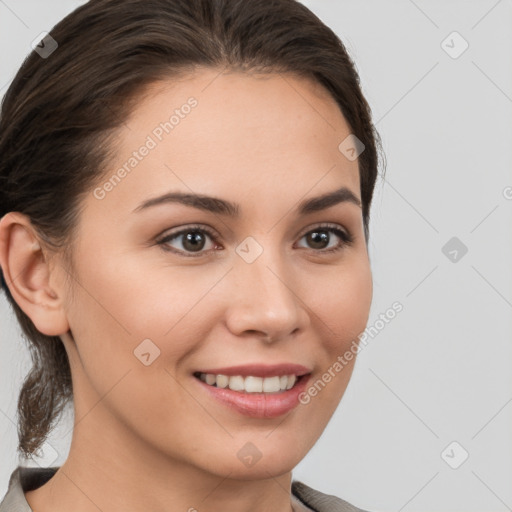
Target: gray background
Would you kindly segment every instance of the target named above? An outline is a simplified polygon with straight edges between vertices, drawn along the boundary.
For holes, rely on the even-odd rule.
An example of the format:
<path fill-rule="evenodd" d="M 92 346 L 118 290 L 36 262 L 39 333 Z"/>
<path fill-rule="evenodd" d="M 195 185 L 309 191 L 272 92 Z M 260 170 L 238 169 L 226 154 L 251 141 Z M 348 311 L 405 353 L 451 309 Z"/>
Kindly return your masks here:
<path fill-rule="evenodd" d="M 359 354 L 354 374 L 341 404 L 318 443 L 294 471 L 293 477 L 329 494 L 335 494 L 363 508 L 375 511 L 511 510 L 512 504 L 512 343 L 512 199 L 512 136 L 512 1 L 380 0 L 303 0 L 307 5 L 341 37 L 356 63 L 388 156 L 386 179 L 378 182 L 372 213 L 370 250 L 374 281 L 374 297 L 369 326 L 397 300 L 404 308 Z M 17 464 L 15 420 L 17 394 L 30 359 L 3 295 L 0 301 L 0 496 L 6 492 L 9 475 Z M 67 0 L 40 1 L 0 0 L 0 97 L 30 48 L 31 41 L 82 2 Z M 60 465 L 67 457 L 69 424 L 63 424 L 52 434 L 39 464 Z M 452 247 L 441 250 L 453 236 L 459 245 L 456 262 Z M 455 30 L 470 45 L 464 53 L 453 58 L 463 47 L 459 36 L 449 36 Z M 457 467 L 466 452 L 469 456 L 461 466 Z M 469 250 L 461 257 L 460 244 Z"/>

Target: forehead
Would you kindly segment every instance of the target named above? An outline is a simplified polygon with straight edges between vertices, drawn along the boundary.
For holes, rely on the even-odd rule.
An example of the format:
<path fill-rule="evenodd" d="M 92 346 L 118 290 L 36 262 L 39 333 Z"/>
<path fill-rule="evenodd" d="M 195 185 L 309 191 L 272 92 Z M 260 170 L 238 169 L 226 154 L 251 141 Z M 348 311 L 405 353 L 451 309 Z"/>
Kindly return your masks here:
<path fill-rule="evenodd" d="M 308 79 L 289 74 L 275 73 L 260 74 L 223 71 L 218 69 L 200 68 L 181 76 L 151 84 L 139 98 L 133 111 L 116 135 L 114 146 L 114 160 L 110 162 L 106 178 L 122 166 L 128 171 L 122 181 L 109 196 L 112 201 L 127 194 L 140 196 L 175 189 L 225 196 L 224 191 L 229 190 L 236 196 L 264 189 L 282 190 L 285 186 L 291 197 L 299 198 L 321 180 L 317 192 L 331 190 L 341 183 L 348 186 L 359 196 L 359 173 L 357 161 L 349 161 L 337 147 L 350 133 L 350 129 L 334 99 L 321 85 Z M 144 146 L 150 147 L 143 157 L 135 161 L 134 153 Z M 125 164 L 131 160 L 133 168 Z"/>

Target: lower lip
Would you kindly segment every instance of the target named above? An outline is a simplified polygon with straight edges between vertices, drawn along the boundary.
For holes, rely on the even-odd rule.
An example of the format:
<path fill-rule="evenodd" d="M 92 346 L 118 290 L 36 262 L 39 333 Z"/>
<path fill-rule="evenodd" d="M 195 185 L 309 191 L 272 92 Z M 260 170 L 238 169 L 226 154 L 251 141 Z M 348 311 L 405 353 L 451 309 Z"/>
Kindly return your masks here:
<path fill-rule="evenodd" d="M 276 393 L 250 393 L 234 391 L 227 388 L 220 388 L 209 385 L 197 378 L 193 377 L 211 396 L 223 404 L 236 411 L 244 415 L 256 418 L 275 418 L 287 413 L 294 409 L 299 403 L 299 396 L 305 389 L 311 374 L 301 377 L 291 389 Z"/>

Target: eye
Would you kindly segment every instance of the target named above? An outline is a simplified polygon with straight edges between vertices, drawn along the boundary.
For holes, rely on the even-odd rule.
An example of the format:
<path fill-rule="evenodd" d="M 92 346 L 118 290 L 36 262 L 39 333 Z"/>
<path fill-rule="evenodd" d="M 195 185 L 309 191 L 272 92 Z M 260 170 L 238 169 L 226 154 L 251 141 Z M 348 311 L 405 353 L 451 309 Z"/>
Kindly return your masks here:
<path fill-rule="evenodd" d="M 189 257 L 199 257 L 212 250 L 217 250 L 221 247 L 215 243 L 217 235 L 211 230 L 203 226 L 197 226 L 193 225 L 167 234 L 155 241 L 165 250 Z M 322 254 L 336 252 L 353 243 L 353 238 L 347 231 L 340 229 L 338 225 L 323 224 L 305 233 L 300 239 L 304 239 L 315 252 Z M 331 237 L 333 232 L 338 241 Z M 210 244 L 208 248 L 208 239 L 210 239 Z M 334 245 L 330 243 L 334 241 Z M 171 244 L 172 241 L 175 245 Z"/>
<path fill-rule="evenodd" d="M 164 248 L 162 249 L 182 254 L 182 255 L 191 257 L 201 256 L 203 253 L 216 247 L 214 243 L 216 235 L 210 230 L 204 227 L 196 226 L 189 226 L 178 231 L 172 232 L 155 241 Z M 177 240 L 179 247 L 172 248 L 170 242 Z M 213 241 L 210 247 L 206 247 L 208 237 Z"/>
<path fill-rule="evenodd" d="M 336 225 L 327 224 L 323 224 L 309 231 L 302 236 L 300 240 L 305 239 L 312 249 L 316 249 L 316 252 L 325 253 L 329 253 L 341 250 L 346 246 L 353 243 L 353 238 L 348 232 L 341 229 Z M 330 244 L 331 240 L 331 235 L 333 232 L 340 241 L 334 240 L 334 244 Z"/>

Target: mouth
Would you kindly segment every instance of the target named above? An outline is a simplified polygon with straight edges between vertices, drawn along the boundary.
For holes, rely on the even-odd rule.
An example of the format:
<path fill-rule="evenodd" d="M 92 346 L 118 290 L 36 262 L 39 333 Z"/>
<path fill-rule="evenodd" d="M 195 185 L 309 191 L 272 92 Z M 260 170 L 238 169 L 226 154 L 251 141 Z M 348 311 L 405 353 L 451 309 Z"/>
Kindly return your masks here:
<path fill-rule="evenodd" d="M 235 413 L 254 418 L 265 419 L 277 418 L 289 413 L 300 404 L 300 396 L 304 393 L 312 374 L 312 370 L 300 365 L 292 365 L 286 364 L 274 366 L 250 365 L 226 368 L 206 369 L 192 373 L 194 378 L 205 397 L 212 400 L 212 402 Z"/>
<path fill-rule="evenodd" d="M 193 372 L 195 377 L 211 387 L 227 389 L 238 392 L 250 394 L 255 393 L 275 394 L 284 392 L 296 387 L 301 382 L 311 374 L 305 373 L 298 375 L 293 373 L 282 375 L 276 375 L 263 377 L 254 375 L 231 375 L 200 372 Z"/>

